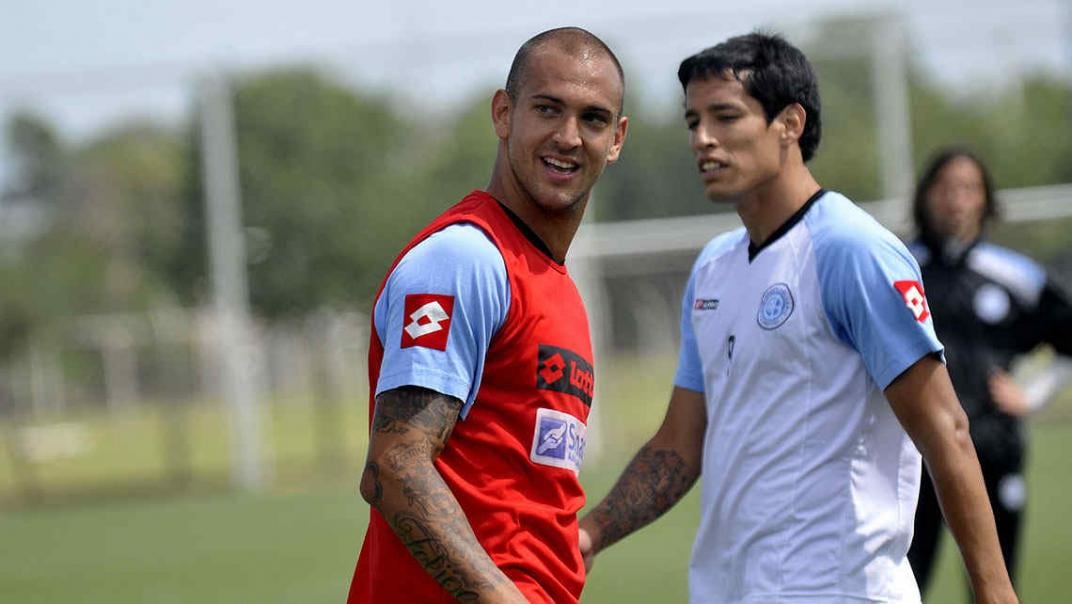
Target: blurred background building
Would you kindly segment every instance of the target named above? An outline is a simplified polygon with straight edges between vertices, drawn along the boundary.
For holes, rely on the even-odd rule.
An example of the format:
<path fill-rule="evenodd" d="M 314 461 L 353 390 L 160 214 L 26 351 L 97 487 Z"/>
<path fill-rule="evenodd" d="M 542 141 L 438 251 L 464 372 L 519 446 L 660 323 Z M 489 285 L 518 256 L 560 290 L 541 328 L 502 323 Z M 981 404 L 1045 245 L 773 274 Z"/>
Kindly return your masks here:
<path fill-rule="evenodd" d="M 993 239 L 1042 260 L 1069 287 L 1072 278 L 1072 4 L 1059 0 L 874 2 L 757 0 L 740 7 L 700 7 L 693 2 L 544 2 L 509 6 L 478 0 L 463 3 L 191 2 L 160 5 L 114 0 L 104 3 L 24 3 L 6 8 L 0 30 L 0 508 L 21 512 L 41 506 L 237 491 L 269 494 L 353 484 L 361 466 L 367 418 L 366 349 L 371 298 L 391 258 L 416 229 L 471 189 L 485 186 L 496 147 L 488 116 L 490 93 L 503 82 L 515 48 L 536 32 L 564 24 L 582 25 L 605 39 L 625 64 L 630 134 L 621 161 L 607 170 L 569 262 L 589 304 L 600 357 L 593 474 L 616 474 L 617 453 L 632 450 L 660 418 L 674 362 L 680 296 L 691 261 L 709 238 L 738 224 L 735 214 L 704 201 L 687 146 L 676 67 L 681 58 L 726 37 L 761 27 L 781 31 L 806 51 L 820 73 L 825 136 L 812 168 L 825 186 L 846 193 L 903 236 L 908 234 L 908 200 L 915 170 L 935 147 L 958 141 L 977 150 L 992 168 L 1006 211 Z M 1067 391 L 1036 421 L 1068 434 L 1072 405 Z M 1056 568 L 1072 563 L 1072 538 L 1063 538 L 1044 559 Z M 0 578 L 10 586 L 34 583 L 15 573 Z"/>

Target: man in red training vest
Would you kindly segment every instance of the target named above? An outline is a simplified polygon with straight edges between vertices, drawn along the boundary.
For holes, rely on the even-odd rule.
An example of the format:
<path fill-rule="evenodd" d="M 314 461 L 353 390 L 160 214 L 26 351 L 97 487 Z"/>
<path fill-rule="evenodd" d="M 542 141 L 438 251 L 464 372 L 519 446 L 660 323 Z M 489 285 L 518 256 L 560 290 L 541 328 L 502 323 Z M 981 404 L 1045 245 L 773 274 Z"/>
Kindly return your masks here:
<path fill-rule="evenodd" d="M 578 478 L 594 381 L 589 327 L 581 298 L 563 263 L 594 185 L 607 164 L 616 160 L 626 135 L 627 119 L 622 114 L 624 79 L 618 59 L 602 41 L 585 30 L 570 27 L 545 31 L 526 42 L 515 56 L 505 87 L 492 96 L 491 117 L 500 144 L 487 191 L 474 191 L 427 226 L 402 250 L 383 282 L 375 302 L 369 356 L 371 429 L 368 454 L 359 491 L 373 508 L 347 602 L 578 602 L 586 573 L 578 548 L 577 513 L 585 501 Z"/>

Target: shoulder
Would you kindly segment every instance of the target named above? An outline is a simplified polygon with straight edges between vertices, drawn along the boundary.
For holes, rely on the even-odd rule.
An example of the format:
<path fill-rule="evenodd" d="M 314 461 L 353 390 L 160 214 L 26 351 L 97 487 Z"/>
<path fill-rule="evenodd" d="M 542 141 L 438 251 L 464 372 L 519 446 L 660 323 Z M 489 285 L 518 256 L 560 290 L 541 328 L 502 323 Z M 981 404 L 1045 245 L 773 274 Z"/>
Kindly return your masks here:
<path fill-rule="evenodd" d="M 1001 285 L 1010 291 L 1024 302 L 1033 303 L 1037 301 L 1046 283 L 1046 272 L 1040 264 L 1027 256 L 1006 248 L 987 242 L 979 242 L 968 254 L 966 261 L 968 268 L 982 276 Z"/>
<path fill-rule="evenodd" d="M 916 239 L 907 244 L 907 249 L 913 256 L 921 266 L 929 264 L 932 257 L 932 252 L 924 242 L 920 239 Z"/>
<path fill-rule="evenodd" d="M 804 219 L 811 234 L 817 257 L 820 262 L 825 258 L 840 258 L 882 256 L 891 255 L 915 263 L 915 259 L 903 242 L 869 214 L 843 195 L 828 191 Z"/>
<path fill-rule="evenodd" d="M 400 263 L 425 262 L 437 264 L 451 264 L 455 266 L 473 264 L 479 265 L 486 264 L 503 264 L 501 253 L 484 231 L 474 225 L 468 223 L 452 224 L 432 234 L 408 251 Z"/>
<path fill-rule="evenodd" d="M 705 245 L 699 254 L 694 264 L 692 271 L 694 273 L 704 266 L 719 259 L 732 251 L 742 245 L 747 245 L 747 236 L 744 227 L 739 227 L 715 237 Z"/>

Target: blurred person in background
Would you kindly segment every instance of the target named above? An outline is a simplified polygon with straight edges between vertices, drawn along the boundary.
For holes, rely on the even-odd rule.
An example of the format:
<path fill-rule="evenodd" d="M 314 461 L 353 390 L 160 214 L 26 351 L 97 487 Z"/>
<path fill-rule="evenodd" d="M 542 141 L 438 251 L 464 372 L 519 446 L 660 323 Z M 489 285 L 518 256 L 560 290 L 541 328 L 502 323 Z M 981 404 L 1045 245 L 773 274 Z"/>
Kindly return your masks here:
<path fill-rule="evenodd" d="M 474 191 L 429 224 L 399 253 L 376 298 L 370 347 L 370 440 L 360 491 L 373 510 L 350 590 L 349 602 L 578 602 L 586 571 L 578 547 L 577 513 L 585 499 L 578 477 L 593 389 L 592 350 L 585 308 L 564 262 L 595 183 L 608 163 L 616 161 L 627 132 L 627 119 L 622 115 L 624 79 L 618 59 L 599 38 L 580 28 L 559 28 L 534 36 L 517 51 L 505 86 L 491 98 L 491 119 L 500 143 L 487 191 Z"/>
<path fill-rule="evenodd" d="M 598 552 L 665 513 L 702 477 L 701 516 L 689 570 L 690 599 L 697 603 L 790 602 L 920 602 L 920 596 L 907 557 L 923 457 L 931 469 L 946 516 L 961 549 L 978 602 L 1017 602 L 1003 563 L 994 524 L 966 421 L 941 359 L 942 346 L 934 333 L 917 265 L 903 243 L 847 198 L 820 187 L 806 166 L 820 142 L 820 98 L 814 73 L 803 53 L 778 36 L 757 33 L 733 38 L 684 60 L 677 74 L 685 92 L 685 121 L 707 198 L 734 204 L 745 227 L 714 238 L 698 256 L 682 302 L 680 359 L 664 423 L 632 460 L 610 492 L 581 522 L 580 545 L 589 565 Z"/>
<path fill-rule="evenodd" d="M 915 190 L 913 214 L 919 237 L 909 247 L 920 265 L 937 334 L 946 347 L 947 367 L 956 391 L 970 422 L 970 433 L 977 452 L 1008 572 L 1014 578 L 1026 491 L 1023 475 L 1026 442 L 1022 417 L 1045 402 L 1061 384 L 1057 381 L 1039 382 L 1043 387 L 1024 392 L 1008 375 L 1015 359 L 1049 342 L 1059 353 L 1072 354 L 1072 304 L 1068 295 L 1049 279 L 1041 266 L 1028 257 L 985 241 L 986 226 L 998 213 L 991 176 L 982 161 L 968 149 L 953 147 L 939 150 L 929 162 Z M 925 468 L 909 559 L 921 589 L 925 590 L 930 580 L 942 523 L 942 513 L 931 481 Z"/>

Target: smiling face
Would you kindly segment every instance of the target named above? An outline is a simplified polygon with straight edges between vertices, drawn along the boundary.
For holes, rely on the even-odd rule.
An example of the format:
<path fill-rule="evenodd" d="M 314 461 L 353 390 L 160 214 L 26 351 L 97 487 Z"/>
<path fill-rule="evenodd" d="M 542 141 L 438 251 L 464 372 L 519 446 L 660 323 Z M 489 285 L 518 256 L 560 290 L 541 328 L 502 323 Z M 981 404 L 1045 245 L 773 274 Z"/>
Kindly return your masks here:
<path fill-rule="evenodd" d="M 786 136 L 794 134 L 786 126 L 785 110 L 769 123 L 759 102 L 748 94 L 741 82 L 737 78 L 712 76 L 693 80 L 686 87 L 685 120 L 690 132 L 690 142 L 706 195 L 709 199 L 736 201 L 777 177 L 782 168 L 788 148 L 787 141 L 796 144 L 796 139 Z"/>
<path fill-rule="evenodd" d="M 510 195 L 516 195 L 545 211 L 556 212 L 572 209 L 585 200 L 607 164 L 616 160 L 625 137 L 627 121 L 620 113 L 623 86 L 614 62 L 606 55 L 597 51 L 583 51 L 579 57 L 549 44 L 533 51 L 524 72 L 524 80 L 513 98 L 501 89 L 493 98 L 492 111 L 496 133 L 500 140 L 500 160 L 504 154 L 507 161 L 498 163 L 493 180 L 500 180 Z"/>

